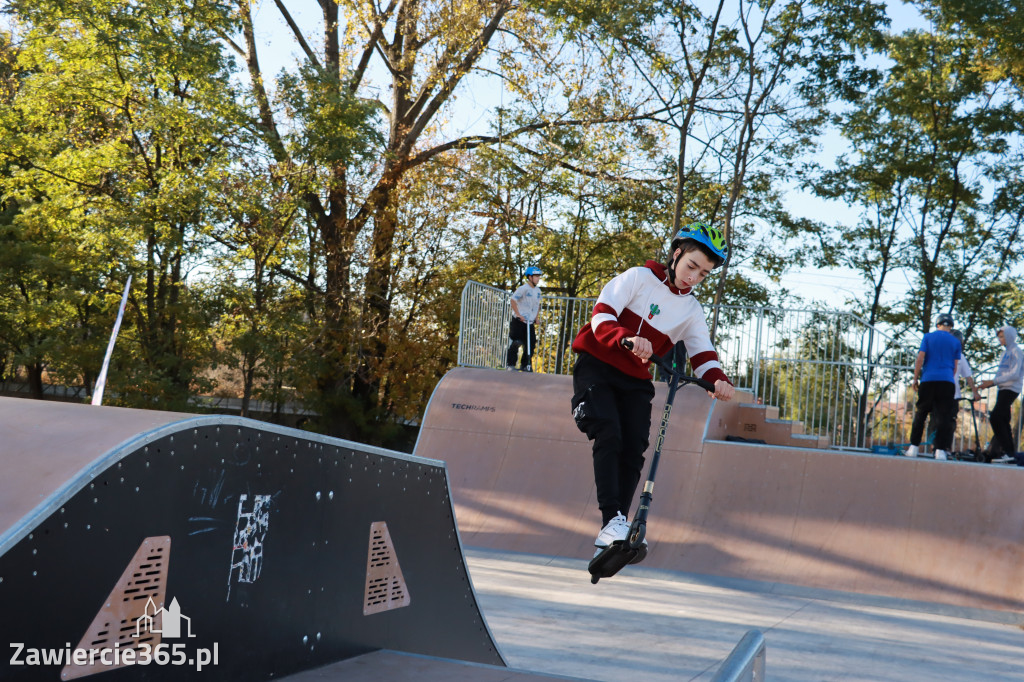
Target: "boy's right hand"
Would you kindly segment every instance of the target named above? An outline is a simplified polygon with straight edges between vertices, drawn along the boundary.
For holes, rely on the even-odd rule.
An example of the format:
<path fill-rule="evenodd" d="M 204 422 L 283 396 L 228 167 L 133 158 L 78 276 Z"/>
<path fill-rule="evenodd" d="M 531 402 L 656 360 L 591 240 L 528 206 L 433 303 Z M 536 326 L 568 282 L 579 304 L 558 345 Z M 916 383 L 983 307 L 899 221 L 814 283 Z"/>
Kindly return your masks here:
<path fill-rule="evenodd" d="M 717 380 L 715 383 L 715 392 L 709 394 L 722 401 L 728 401 L 733 398 L 735 390 L 733 386 L 726 381 L 722 380 Z"/>
<path fill-rule="evenodd" d="M 623 340 L 628 342 L 633 346 L 628 350 L 646 363 L 653 354 L 653 348 L 650 340 L 640 336 L 636 336 Z"/>

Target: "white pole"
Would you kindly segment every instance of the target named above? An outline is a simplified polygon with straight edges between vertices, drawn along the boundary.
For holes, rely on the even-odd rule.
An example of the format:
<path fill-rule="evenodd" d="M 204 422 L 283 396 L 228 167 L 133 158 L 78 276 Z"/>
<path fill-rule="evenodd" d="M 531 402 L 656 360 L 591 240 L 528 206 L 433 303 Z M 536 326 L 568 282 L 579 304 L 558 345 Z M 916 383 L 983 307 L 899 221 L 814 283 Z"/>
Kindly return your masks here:
<path fill-rule="evenodd" d="M 102 367 L 96 383 L 91 405 L 101 405 L 109 365 L 113 350 L 122 320 L 126 305 L 132 279 L 131 275 L 129 275 L 124 291 L 117 316 L 108 345 Z"/>

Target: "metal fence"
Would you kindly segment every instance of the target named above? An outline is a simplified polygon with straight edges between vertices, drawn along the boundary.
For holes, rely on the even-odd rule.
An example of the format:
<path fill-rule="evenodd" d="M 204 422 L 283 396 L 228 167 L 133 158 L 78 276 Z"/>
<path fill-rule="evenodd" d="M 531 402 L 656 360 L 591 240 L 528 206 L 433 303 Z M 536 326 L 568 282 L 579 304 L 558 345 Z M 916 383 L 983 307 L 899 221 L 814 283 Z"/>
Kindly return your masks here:
<path fill-rule="evenodd" d="M 509 345 L 508 333 L 511 314 L 508 292 L 470 280 L 462 290 L 458 363 L 463 366 L 501 368 L 505 366 L 506 351 Z M 595 299 L 552 296 L 542 296 L 536 331 L 537 348 L 532 349 L 532 366 L 534 371 L 552 373 L 571 373 L 573 357 L 570 346 L 576 333 L 590 318 Z"/>
<path fill-rule="evenodd" d="M 758 402 L 779 407 L 779 418 L 803 422 L 807 434 L 829 436 L 834 447 L 889 449 L 896 451 L 908 443 L 916 398 L 910 388 L 920 338 L 894 336 L 851 313 L 816 309 L 720 306 L 715 344 L 725 369 L 738 388 L 751 391 Z M 469 280 L 463 289 L 458 362 L 462 366 L 504 368 L 510 316 L 509 292 Z M 533 349 L 533 371 L 568 374 L 572 369 L 571 342 L 582 325 L 588 323 L 596 299 L 542 296 L 537 328 L 537 348 Z M 972 419 L 969 403 L 962 403 L 953 451 L 975 449 L 975 423 L 977 427 L 977 441 L 983 448 L 992 437 L 987 417 L 988 405 L 978 402 Z M 994 401 L 994 390 L 988 398 Z"/>
<path fill-rule="evenodd" d="M 910 384 L 919 339 L 903 340 L 891 336 L 847 312 L 809 309 L 721 306 L 716 345 L 727 372 L 738 387 L 750 390 L 758 402 L 779 407 L 780 418 L 803 421 L 806 433 L 829 436 L 834 446 L 864 448 L 907 441 L 914 408 L 906 390 Z"/>

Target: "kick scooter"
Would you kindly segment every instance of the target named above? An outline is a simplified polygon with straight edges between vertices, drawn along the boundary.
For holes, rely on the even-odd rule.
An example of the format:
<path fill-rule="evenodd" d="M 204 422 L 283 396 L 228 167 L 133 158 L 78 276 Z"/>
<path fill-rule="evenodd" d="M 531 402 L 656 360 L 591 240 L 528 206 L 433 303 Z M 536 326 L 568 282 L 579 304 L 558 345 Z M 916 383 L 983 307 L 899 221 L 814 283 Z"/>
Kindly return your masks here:
<path fill-rule="evenodd" d="M 588 566 L 592 584 L 596 584 L 600 579 L 613 576 L 628 564 L 638 563 L 646 557 L 648 547 L 644 542 L 648 514 L 653 495 L 654 482 L 672 407 L 678 387 L 691 382 L 712 393 L 716 390 L 712 383 L 699 378 L 683 374 L 674 368 L 664 359 L 653 354 L 649 360 L 654 363 L 670 377 L 669 390 L 664 409 L 658 434 L 655 451 L 652 456 L 648 476 L 644 486 L 639 505 L 632 522 L 626 540 L 613 542 L 593 557 Z M 624 340 L 623 345 L 627 348 L 632 348 L 632 343 Z"/>

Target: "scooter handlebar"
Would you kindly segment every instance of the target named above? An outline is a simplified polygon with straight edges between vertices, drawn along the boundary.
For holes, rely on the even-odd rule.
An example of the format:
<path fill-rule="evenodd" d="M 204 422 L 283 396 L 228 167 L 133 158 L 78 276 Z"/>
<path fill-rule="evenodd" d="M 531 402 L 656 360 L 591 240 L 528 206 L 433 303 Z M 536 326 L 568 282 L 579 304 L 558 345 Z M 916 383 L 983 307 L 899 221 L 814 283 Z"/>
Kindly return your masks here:
<path fill-rule="evenodd" d="M 712 383 L 697 377 L 685 374 L 677 370 L 669 364 L 667 360 L 655 354 L 651 354 L 650 361 L 653 362 L 669 375 L 677 375 L 680 384 L 693 383 L 711 393 L 715 393 L 716 388 Z M 631 350 L 633 346 L 632 342 L 628 339 L 623 339 L 621 343 L 624 348 Z"/>

